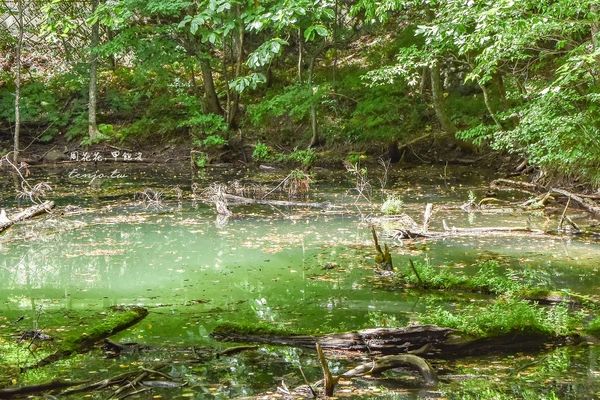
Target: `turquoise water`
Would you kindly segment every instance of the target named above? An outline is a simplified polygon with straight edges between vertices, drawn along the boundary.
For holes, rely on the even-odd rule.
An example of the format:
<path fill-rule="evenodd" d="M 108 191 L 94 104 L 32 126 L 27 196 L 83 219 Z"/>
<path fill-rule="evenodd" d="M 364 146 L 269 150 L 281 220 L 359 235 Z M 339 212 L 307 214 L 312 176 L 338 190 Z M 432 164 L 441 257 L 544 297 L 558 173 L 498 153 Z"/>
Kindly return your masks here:
<path fill-rule="evenodd" d="M 57 170 L 47 176 L 56 190 L 51 196 L 59 204 L 58 212 L 15 226 L 0 237 L 0 315 L 9 321 L 24 316 L 19 325 L 7 326 L 6 332 L 36 326 L 61 335 L 56 325 L 70 323 L 62 315 L 86 315 L 116 304 L 135 304 L 150 308 L 150 315 L 136 327 L 117 336 L 119 340 L 141 342 L 157 349 L 139 357 L 147 361 L 196 347 L 222 347 L 208 336 L 213 327 L 222 321 L 263 322 L 282 327 L 301 327 L 324 332 L 352 330 L 370 326 L 387 317 L 402 323 L 426 308 L 421 293 L 373 288 L 373 253 L 367 217 L 377 215 L 382 196 L 374 188 L 373 205 L 360 200 L 350 191 L 352 182 L 342 173 L 317 172 L 308 201 L 330 201 L 341 207 L 329 211 L 251 206 L 232 207 L 235 216 L 224 224 L 217 221 L 213 207 L 193 198 L 190 188 L 193 182 L 204 188 L 211 182 L 238 180 L 275 186 L 287 172 L 251 174 L 218 170 L 192 179 L 187 170 L 129 169 L 127 179 L 89 183 L 70 180 L 67 170 Z M 596 241 L 567 238 L 496 237 L 492 238 L 462 237 L 404 245 L 391 241 L 395 265 L 403 269 L 409 258 L 426 259 L 435 265 L 444 263 L 467 269 L 474 261 L 487 258 L 501 259 L 513 267 L 541 271 L 556 288 L 568 288 L 584 294 L 596 294 L 600 283 L 600 247 Z M 548 230 L 556 221 L 556 215 L 519 211 L 497 214 L 468 214 L 457 208 L 471 192 L 482 197 L 489 174 L 481 176 L 465 169 L 444 177 L 439 170 L 428 168 L 393 171 L 389 187 L 404 200 L 406 212 L 419 221 L 425 202 L 433 202 L 437 206 L 431 229 L 441 229 L 442 220 L 454 226 L 529 226 Z M 266 347 L 207 365 L 186 366 L 183 355 L 175 367 L 199 382 L 203 395 L 223 398 L 273 389 L 282 375 L 290 374 L 290 381 L 301 384 L 293 360 L 300 358 L 315 379 L 319 372 L 310 352 L 297 354 L 290 350 Z M 135 357 L 122 360 L 103 360 L 93 353 L 70 363 L 48 367 L 50 375 L 67 371 L 76 377 L 119 371 L 122 365 L 141 361 Z M 595 347 L 570 353 L 582 376 L 573 378 L 581 394 L 584 380 L 598 373 L 597 363 L 592 366 L 580 360 L 599 358 Z M 148 186 L 164 193 L 161 208 L 150 208 L 136 200 L 135 193 Z M 16 203 L 9 183 L 1 193 L 8 208 Z M 510 357 L 499 360 L 503 367 L 516 361 Z M 485 365 L 488 361 L 473 359 L 469 366 Z M 74 211 L 60 212 L 68 204 L 80 207 Z M 188 395 L 187 388 L 164 396 Z M 406 392 L 401 396 L 418 397 L 418 392 Z M 456 294 L 450 294 L 449 301 L 460 301 Z M 501 377 L 501 370 L 486 372 Z M 578 221 L 586 221 L 588 216 L 580 215 Z M 184 191 L 179 199 L 176 186 Z"/>

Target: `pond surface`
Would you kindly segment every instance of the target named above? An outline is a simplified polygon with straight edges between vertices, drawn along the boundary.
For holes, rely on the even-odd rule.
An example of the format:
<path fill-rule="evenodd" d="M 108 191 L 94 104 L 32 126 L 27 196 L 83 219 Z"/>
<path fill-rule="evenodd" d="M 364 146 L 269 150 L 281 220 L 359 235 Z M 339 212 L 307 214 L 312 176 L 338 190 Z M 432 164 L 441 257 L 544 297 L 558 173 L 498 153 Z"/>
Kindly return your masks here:
<path fill-rule="evenodd" d="M 5 335 L 34 327 L 60 335 L 60 326 L 69 325 L 69 315 L 86 316 L 112 305 L 141 305 L 150 309 L 150 315 L 137 326 L 119 335 L 116 340 L 142 342 L 155 351 L 117 359 L 103 359 L 97 351 L 19 378 L 26 382 L 47 377 L 70 375 L 75 378 L 109 375 L 128 367 L 175 354 L 182 349 L 224 346 L 208 337 L 212 329 L 222 321 L 263 322 L 278 326 L 325 332 L 353 330 L 381 324 L 386 319 L 405 324 L 428 303 L 422 293 L 373 287 L 373 252 L 370 229 L 364 218 L 380 214 L 381 194 L 374 189 L 371 205 L 351 191 L 352 179 L 342 172 L 317 171 L 308 200 L 329 202 L 340 207 L 327 210 L 243 206 L 233 207 L 235 215 L 225 223 L 217 221 L 213 206 L 192 199 L 191 186 L 207 187 L 211 182 L 240 181 L 274 187 L 288 174 L 285 170 L 274 173 L 216 170 L 192 177 L 189 171 L 156 166 L 127 167 L 126 178 L 108 179 L 73 178 L 72 170 L 32 171 L 31 181 L 49 180 L 55 190 L 50 196 L 62 210 L 65 205 L 79 206 L 15 226 L 0 237 L 0 330 Z M 477 260 L 495 258 L 516 269 L 529 269 L 557 288 L 566 288 L 585 295 L 598 294 L 600 246 L 594 239 L 516 237 L 462 237 L 404 245 L 390 241 L 397 269 L 407 265 L 408 258 L 429 260 L 432 265 L 447 264 L 466 270 Z M 431 229 L 441 229 L 442 220 L 456 227 L 495 226 L 527 226 L 547 230 L 555 229 L 559 216 L 541 212 L 467 213 L 458 208 L 470 194 L 483 198 L 492 175 L 457 166 L 446 174 L 442 168 L 426 167 L 392 170 L 387 188 L 404 200 L 406 212 L 419 222 L 426 202 L 437 206 Z M 173 362 L 173 371 L 192 383 L 188 388 L 159 392 L 163 397 L 227 398 L 273 390 L 284 378 L 290 387 L 303 383 L 296 366 L 300 359 L 312 381 L 320 374 L 311 352 L 265 346 L 258 350 L 200 365 Z M 509 379 L 548 362 L 552 389 L 565 398 L 591 398 L 599 393 L 600 348 L 596 345 L 559 349 L 547 354 L 461 360 L 440 367 L 448 373 L 504 382 Z M 375 391 L 382 398 L 444 397 L 455 390 L 453 382 L 427 392 L 400 389 Z M 162 206 L 153 207 L 136 200 L 135 193 L 148 187 L 162 192 Z M 1 177 L 3 208 L 16 206 L 12 177 Z M 575 211 L 569 214 L 581 224 L 591 224 L 586 215 Z M 464 294 L 450 294 L 447 302 L 468 301 Z M 530 383 L 534 393 L 542 384 L 539 376 Z M 378 382 L 366 382 L 366 387 L 378 387 Z M 373 172 L 372 181 L 375 187 L 378 175 Z M 358 393 L 345 397 L 362 398 Z"/>

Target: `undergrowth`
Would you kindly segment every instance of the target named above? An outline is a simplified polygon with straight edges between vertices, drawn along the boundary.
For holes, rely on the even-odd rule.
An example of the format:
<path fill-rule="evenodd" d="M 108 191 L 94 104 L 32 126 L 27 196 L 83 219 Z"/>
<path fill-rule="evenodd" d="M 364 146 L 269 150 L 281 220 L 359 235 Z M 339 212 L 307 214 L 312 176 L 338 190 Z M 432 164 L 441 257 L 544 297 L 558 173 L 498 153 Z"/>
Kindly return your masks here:
<path fill-rule="evenodd" d="M 544 308 L 524 300 L 508 298 L 510 299 L 501 299 L 485 307 L 469 305 L 457 312 L 450 311 L 440 306 L 429 307 L 418 319 L 420 323 L 429 324 L 451 328 L 465 334 L 477 337 L 488 337 L 513 333 L 539 334 L 549 336 L 568 335 L 581 323 L 580 315 L 570 315 L 566 306 L 561 304 L 550 308 Z"/>

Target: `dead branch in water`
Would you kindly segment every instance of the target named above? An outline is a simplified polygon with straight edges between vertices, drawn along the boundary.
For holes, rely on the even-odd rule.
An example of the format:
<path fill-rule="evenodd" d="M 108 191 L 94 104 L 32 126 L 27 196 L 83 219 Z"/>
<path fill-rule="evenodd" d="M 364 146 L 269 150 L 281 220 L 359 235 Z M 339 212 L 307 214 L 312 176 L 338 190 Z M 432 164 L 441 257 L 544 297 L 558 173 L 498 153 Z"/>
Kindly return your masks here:
<path fill-rule="evenodd" d="M 243 204 L 251 204 L 266 205 L 277 206 L 296 207 L 319 208 L 326 209 L 334 207 L 329 203 L 303 202 L 286 201 L 278 200 L 273 200 L 257 199 L 249 198 L 228 194 L 224 194 L 224 196 L 227 200 L 231 200 L 233 202 Z"/>
<path fill-rule="evenodd" d="M 24 220 L 29 219 L 43 213 L 48 212 L 54 207 L 54 201 L 46 201 L 44 202 L 30 207 L 18 213 L 11 217 L 6 217 L 6 213 L 2 213 L 6 219 L 0 220 L 0 233 L 16 223 Z"/>
<path fill-rule="evenodd" d="M 588 198 L 584 198 L 576 194 L 567 191 L 562 189 L 552 188 L 551 191 L 569 198 L 578 204 L 589 212 L 596 215 L 600 215 L 600 206 L 593 201 Z"/>

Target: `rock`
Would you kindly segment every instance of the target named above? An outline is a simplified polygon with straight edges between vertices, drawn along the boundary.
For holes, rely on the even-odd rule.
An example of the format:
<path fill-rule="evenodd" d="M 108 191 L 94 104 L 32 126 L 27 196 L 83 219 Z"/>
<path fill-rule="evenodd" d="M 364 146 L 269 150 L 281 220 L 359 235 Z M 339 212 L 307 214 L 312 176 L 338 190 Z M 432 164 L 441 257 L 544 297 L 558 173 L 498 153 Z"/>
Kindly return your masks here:
<path fill-rule="evenodd" d="M 62 151 L 57 149 L 53 149 L 46 153 L 43 158 L 44 161 L 52 163 L 60 161 L 66 160 L 67 158 L 66 154 Z"/>

